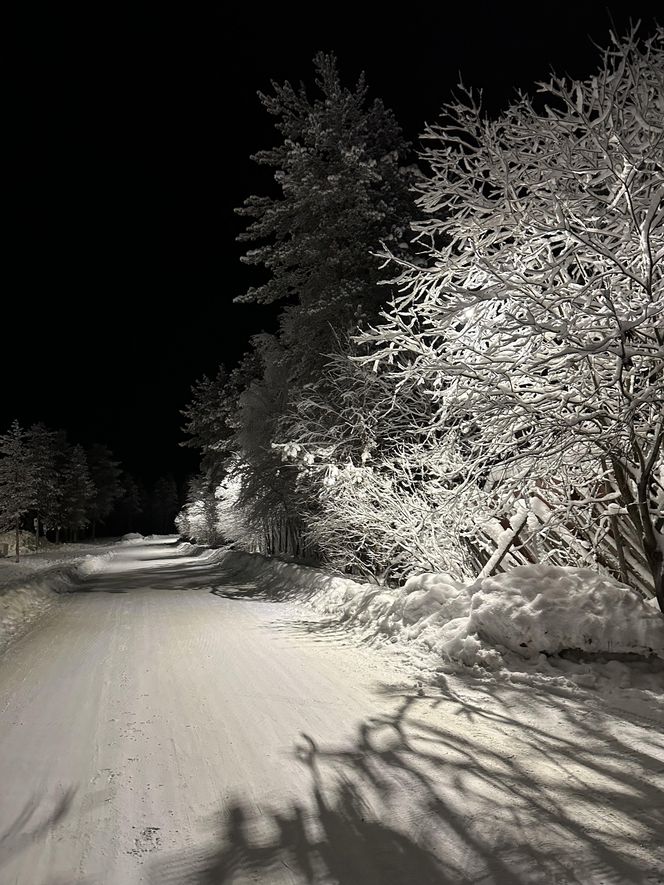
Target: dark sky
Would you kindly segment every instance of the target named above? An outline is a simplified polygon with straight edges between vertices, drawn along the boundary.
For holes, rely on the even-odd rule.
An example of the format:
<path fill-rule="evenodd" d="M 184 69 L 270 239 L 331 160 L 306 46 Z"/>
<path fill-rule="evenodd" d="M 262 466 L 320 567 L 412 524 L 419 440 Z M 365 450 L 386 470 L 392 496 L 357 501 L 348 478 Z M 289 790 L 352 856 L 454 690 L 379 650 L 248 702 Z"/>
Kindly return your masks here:
<path fill-rule="evenodd" d="M 181 409 L 196 378 L 213 372 L 220 361 L 232 366 L 246 348 L 249 336 L 272 322 L 266 309 L 232 304 L 250 281 L 235 240 L 242 224 L 233 211 L 249 193 L 265 191 L 249 155 L 274 142 L 272 125 L 255 94 L 273 79 L 311 82 L 313 55 L 320 49 L 336 52 L 344 80 L 353 82 L 364 69 L 372 92 L 394 110 L 409 138 L 416 141 L 425 121 L 433 121 L 462 72 L 464 83 L 484 87 L 488 108 L 499 110 L 518 87 L 528 89 L 551 68 L 582 77 L 595 69 L 598 55 L 591 42 L 606 43 L 611 14 L 621 34 L 631 18 L 641 18 L 649 32 L 658 3 L 532 3 L 525 18 L 515 3 L 399 3 L 397 14 L 388 14 L 385 4 L 311 5 L 309 14 L 285 12 L 286 3 L 266 13 L 258 3 L 156 5 L 149 9 L 137 0 L 127 12 L 117 4 L 88 4 L 68 13 L 59 3 L 46 12 L 25 4 L 17 35 L 17 61 L 10 73 L 10 100 L 3 128 L 12 148 L 7 168 L 5 280 L 0 312 L 1 348 L 0 429 L 14 418 L 67 429 L 73 441 L 108 443 L 127 468 L 148 481 L 170 470 L 180 477 L 197 466 L 193 454 L 178 447 Z"/>

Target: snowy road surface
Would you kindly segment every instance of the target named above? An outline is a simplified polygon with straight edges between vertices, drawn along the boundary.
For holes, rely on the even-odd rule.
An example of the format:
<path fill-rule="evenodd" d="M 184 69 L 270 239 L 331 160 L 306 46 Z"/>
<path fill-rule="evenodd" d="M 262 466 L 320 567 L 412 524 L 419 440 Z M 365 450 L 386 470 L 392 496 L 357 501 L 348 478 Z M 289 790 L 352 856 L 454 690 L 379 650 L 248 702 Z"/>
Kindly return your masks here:
<path fill-rule="evenodd" d="M 322 622 L 305 607 L 267 599 L 203 557 L 183 556 L 171 542 L 129 545 L 52 610 L 0 658 L 0 884 L 5 885 L 217 885 L 221 883 L 339 883 L 343 885 L 434 885 L 468 883 L 615 885 L 664 882 L 664 743 L 662 721 L 627 714 L 565 693 L 452 677 L 418 691 L 404 661 L 389 652 L 358 647 L 356 640 Z"/>

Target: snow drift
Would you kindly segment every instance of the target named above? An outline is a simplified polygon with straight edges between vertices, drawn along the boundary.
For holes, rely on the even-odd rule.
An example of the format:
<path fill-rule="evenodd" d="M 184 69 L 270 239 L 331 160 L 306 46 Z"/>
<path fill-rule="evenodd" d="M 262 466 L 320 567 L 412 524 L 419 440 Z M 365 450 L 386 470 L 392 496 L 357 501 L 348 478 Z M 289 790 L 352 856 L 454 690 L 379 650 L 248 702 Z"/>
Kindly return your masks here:
<path fill-rule="evenodd" d="M 644 601 L 638 592 L 611 578 L 588 569 L 536 565 L 517 567 L 499 575 L 464 584 L 447 574 L 428 573 L 410 577 L 402 587 L 388 588 L 358 583 L 350 579 L 253 554 L 228 551 L 223 554 L 225 569 L 253 580 L 265 590 L 306 600 L 319 611 L 334 616 L 360 629 L 367 639 L 378 636 L 420 643 L 449 661 L 494 668 L 500 666 L 507 651 L 528 658 L 574 650 L 592 654 L 654 656 L 664 659 L 664 616 Z"/>
<path fill-rule="evenodd" d="M 553 654 L 572 649 L 595 653 L 625 653 L 646 656 L 654 654 L 664 659 L 664 616 L 645 602 L 639 593 L 609 577 L 581 568 L 535 565 L 520 567 L 478 582 L 471 588 L 472 602 L 469 614 L 469 630 L 495 645 L 500 645 L 528 657 L 541 653 Z"/>
<path fill-rule="evenodd" d="M 39 617 L 46 612 L 60 593 L 70 592 L 86 576 L 105 570 L 109 562 L 116 554 L 112 549 L 97 553 L 84 553 L 75 545 L 70 545 L 75 549 L 59 548 L 52 553 L 26 557 L 19 563 L 4 563 L 0 573 L 0 651 L 15 637 L 24 631 Z"/>

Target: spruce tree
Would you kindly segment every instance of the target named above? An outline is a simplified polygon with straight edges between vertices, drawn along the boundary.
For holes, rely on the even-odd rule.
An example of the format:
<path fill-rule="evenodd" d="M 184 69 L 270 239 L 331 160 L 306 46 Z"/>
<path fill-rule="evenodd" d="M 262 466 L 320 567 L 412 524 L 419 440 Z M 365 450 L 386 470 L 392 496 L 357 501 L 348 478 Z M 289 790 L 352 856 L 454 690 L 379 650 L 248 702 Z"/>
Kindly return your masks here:
<path fill-rule="evenodd" d="M 307 515 L 295 488 L 295 475 L 272 444 L 282 442 L 291 414 L 307 386 L 319 387 L 330 352 L 344 348 L 349 334 L 360 326 L 373 322 L 391 295 L 389 287 L 381 286 L 381 261 L 376 255 L 384 245 L 397 254 L 406 247 L 407 233 L 413 214 L 413 169 L 404 164 L 408 148 L 393 114 L 378 100 L 370 100 L 364 75 L 353 89 L 342 84 L 334 56 L 320 53 L 315 58 L 315 95 L 310 95 L 304 86 L 272 83 L 272 93 L 259 95 L 265 108 L 273 116 L 280 139 L 275 147 L 257 152 L 255 161 L 274 170 L 275 194 L 249 197 L 238 212 L 251 221 L 240 239 L 251 245 L 243 260 L 268 271 L 265 281 L 235 300 L 242 302 L 283 304 L 276 336 L 257 335 L 252 343 L 261 371 L 237 399 L 235 438 L 241 482 L 240 501 L 252 526 L 270 537 L 269 551 L 301 553 L 299 537 Z"/>
<path fill-rule="evenodd" d="M 319 53 L 314 60 L 316 96 L 311 98 L 304 86 L 272 83 L 272 95 L 259 94 L 282 139 L 275 147 L 255 153 L 255 161 L 273 169 L 279 195 L 250 196 L 238 213 L 252 221 L 239 240 L 253 244 L 242 261 L 268 269 L 268 279 L 235 300 L 242 302 L 286 302 L 280 321 L 280 343 L 287 348 L 297 378 L 315 373 L 336 341 L 336 337 L 366 318 L 373 319 L 389 293 L 380 285 L 380 260 L 373 255 L 383 242 L 398 253 L 413 213 L 412 170 L 403 163 L 408 148 L 393 114 L 377 99 L 370 101 L 364 75 L 353 90 L 342 85 L 334 55 Z"/>
<path fill-rule="evenodd" d="M 18 563 L 20 555 L 20 529 L 21 519 L 36 505 L 38 488 L 36 467 L 29 441 L 29 436 L 16 419 L 7 432 L 0 436 L 0 519 L 2 523 L 11 525 L 15 530 L 15 554 Z"/>
<path fill-rule="evenodd" d="M 91 502 L 95 494 L 95 487 L 91 478 L 86 453 L 81 445 L 72 446 L 65 442 L 60 458 L 60 492 L 56 507 L 51 517 L 51 524 L 56 533 L 56 543 L 60 541 L 60 531 L 64 528 L 72 539 L 76 537 L 79 530 L 83 529 L 89 523 L 88 514 Z"/>
<path fill-rule="evenodd" d="M 95 490 L 89 506 L 88 514 L 92 529 L 92 538 L 95 538 L 96 523 L 102 523 L 111 513 L 117 500 L 122 497 L 124 491 L 121 484 L 121 477 L 122 471 L 119 463 L 114 459 L 113 454 L 106 445 L 94 444 L 88 452 L 88 461 L 90 474 Z"/>

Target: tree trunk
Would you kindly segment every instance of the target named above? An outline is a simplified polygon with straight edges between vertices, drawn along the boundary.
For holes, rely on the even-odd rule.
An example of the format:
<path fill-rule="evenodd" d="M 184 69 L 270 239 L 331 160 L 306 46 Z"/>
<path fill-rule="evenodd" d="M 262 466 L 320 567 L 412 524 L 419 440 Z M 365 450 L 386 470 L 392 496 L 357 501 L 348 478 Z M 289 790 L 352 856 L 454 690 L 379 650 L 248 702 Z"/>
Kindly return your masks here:
<path fill-rule="evenodd" d="M 664 558 L 662 555 L 661 551 L 658 551 L 658 561 L 653 562 L 653 573 L 655 593 L 661 612 L 664 614 Z"/>
<path fill-rule="evenodd" d="M 60 526 L 58 525 L 55 530 L 55 543 L 59 545 L 60 539 Z"/>
<path fill-rule="evenodd" d="M 96 524 L 95 520 L 92 520 L 91 525 L 91 538 L 94 542 L 95 536 Z"/>
<path fill-rule="evenodd" d="M 610 517 L 611 532 L 616 546 L 616 550 L 619 564 L 620 574 L 620 580 L 625 584 L 629 583 L 628 569 L 617 516 L 613 514 Z"/>
<path fill-rule="evenodd" d="M 19 551 L 20 539 L 20 518 L 16 516 L 15 533 L 16 531 L 15 539 L 15 560 L 18 564 L 20 557 Z"/>

